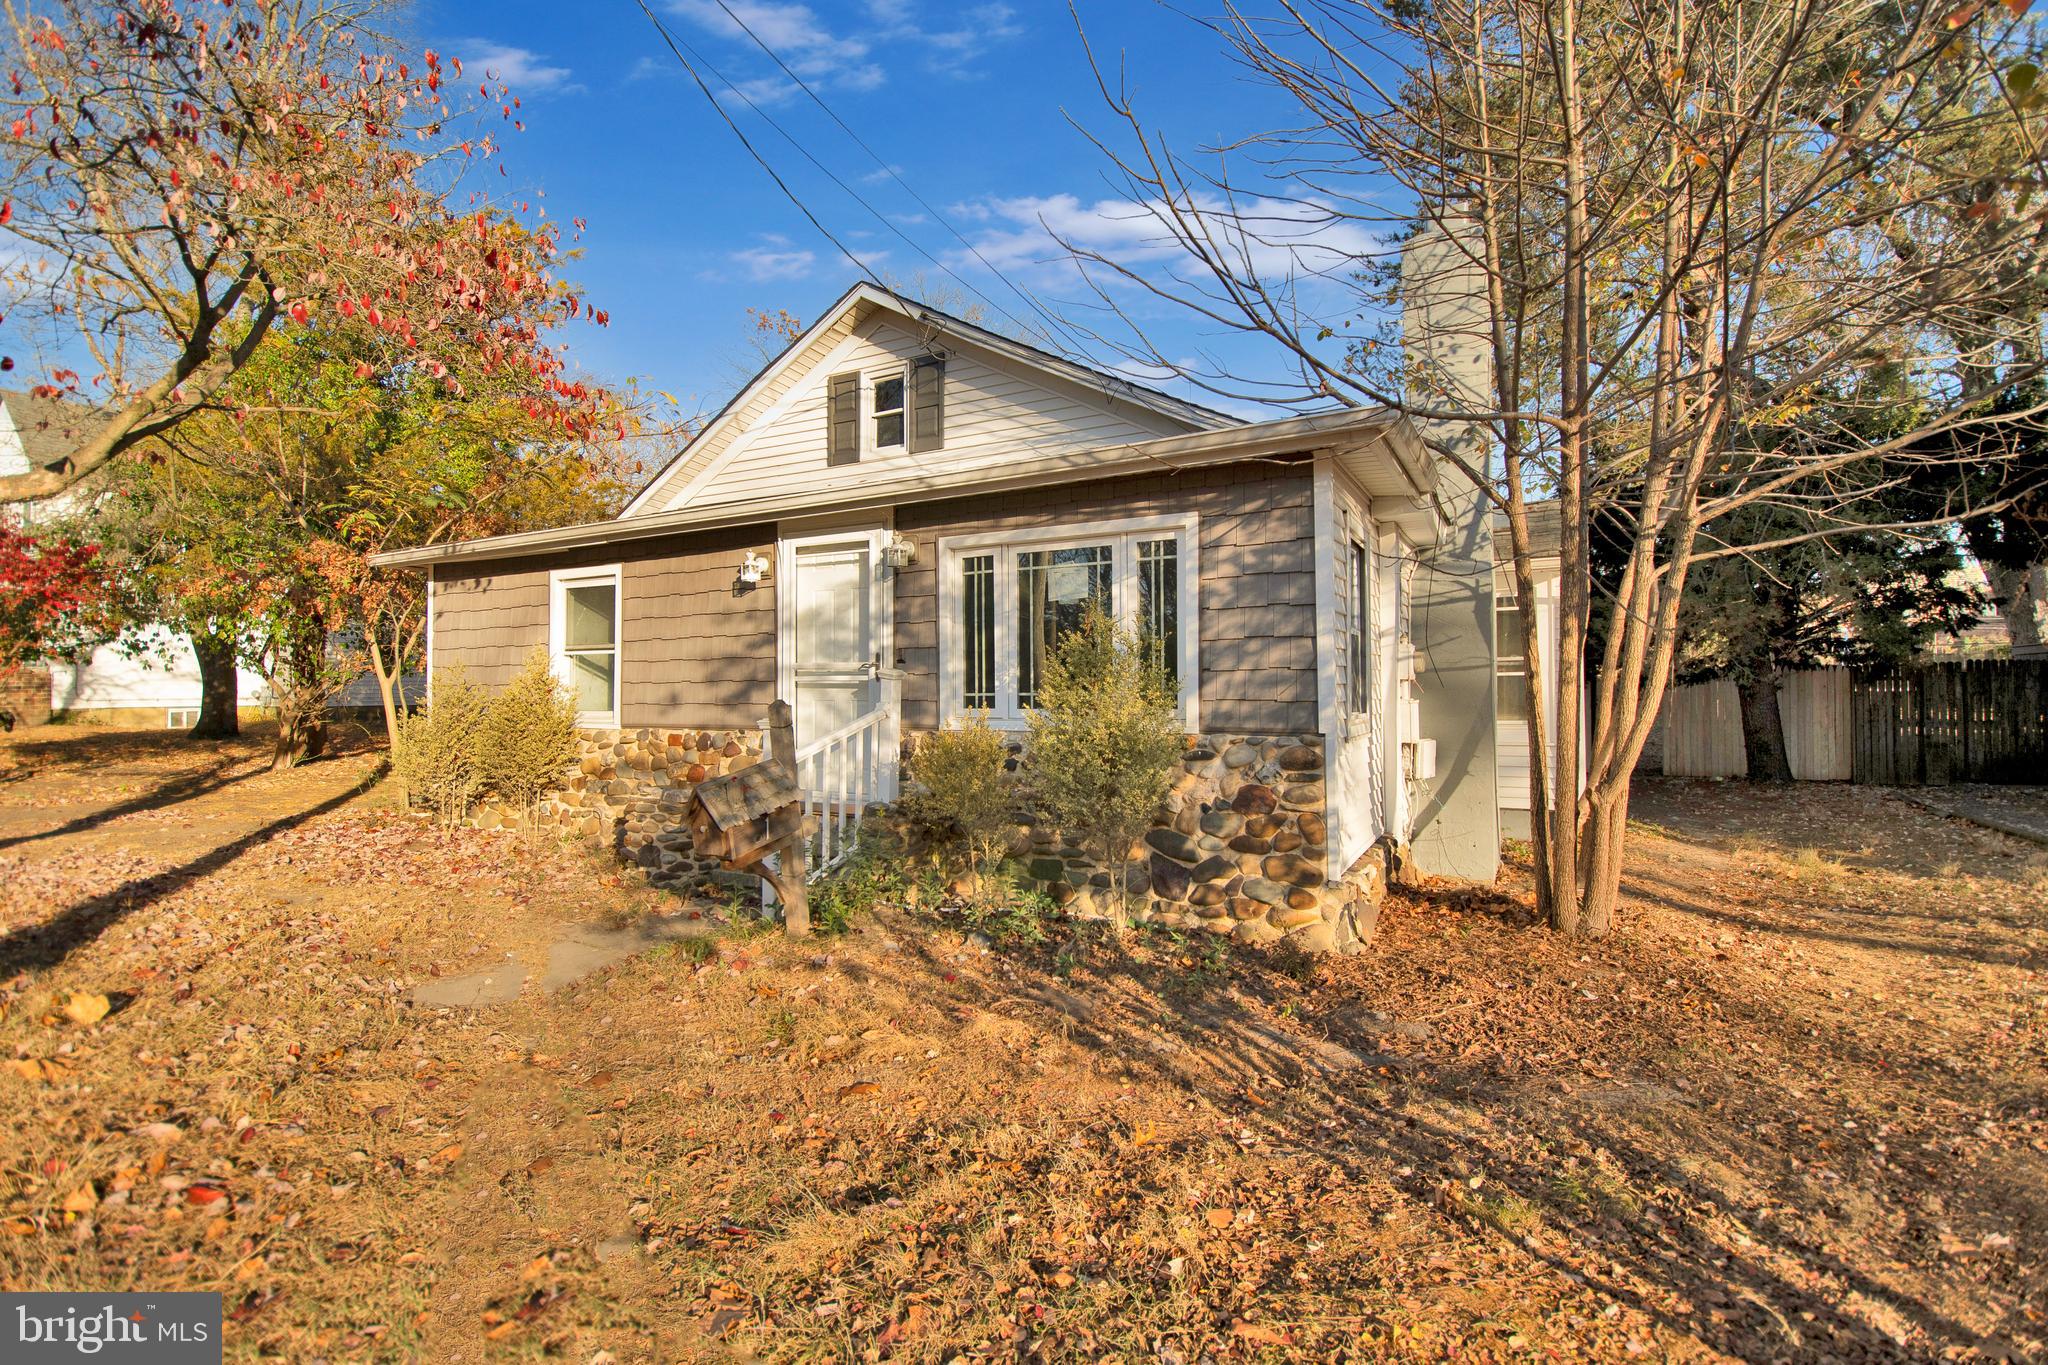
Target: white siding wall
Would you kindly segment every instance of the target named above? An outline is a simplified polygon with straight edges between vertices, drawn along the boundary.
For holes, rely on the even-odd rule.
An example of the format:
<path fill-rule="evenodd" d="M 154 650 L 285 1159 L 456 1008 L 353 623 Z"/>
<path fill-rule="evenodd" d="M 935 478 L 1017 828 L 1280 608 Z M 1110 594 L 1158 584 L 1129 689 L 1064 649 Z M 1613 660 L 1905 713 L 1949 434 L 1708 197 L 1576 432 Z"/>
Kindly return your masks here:
<path fill-rule="evenodd" d="M 195 709 L 201 702 L 201 682 L 197 659 L 188 640 L 159 626 L 126 635 L 118 643 L 97 647 L 82 667 L 63 662 L 49 663 L 52 711 L 87 712 L 115 709 Z M 348 684 L 330 701 L 332 706 L 373 708 L 382 705 L 374 676 L 366 671 Z M 260 673 L 238 667 L 239 703 L 243 706 L 268 705 L 269 690 Z M 425 697 L 425 675 L 409 674 L 400 682 L 406 696 L 415 704 Z"/>
<path fill-rule="evenodd" d="M 65 712 L 125 708 L 191 708 L 200 705 L 200 675 L 197 660 L 188 639 L 151 626 L 142 632 L 125 636 L 119 644 L 97 647 L 82 668 L 68 663 L 50 663 L 52 710 Z M 268 701 L 267 688 L 259 674 L 243 669 L 239 671 L 241 704 L 258 705 Z M 122 645 L 139 645 L 133 652 Z"/>
<path fill-rule="evenodd" d="M 1344 872 L 1386 830 L 1383 755 L 1384 676 L 1374 677 L 1368 713 L 1351 712 L 1351 663 L 1348 643 L 1357 601 L 1351 546 L 1354 540 L 1367 547 L 1368 616 L 1377 616 L 1375 535 L 1365 500 L 1341 478 L 1335 484 L 1335 506 L 1330 541 L 1319 544 L 1317 552 L 1329 558 L 1333 566 L 1334 608 L 1328 622 L 1328 647 L 1335 653 L 1336 694 L 1331 725 L 1329 802 L 1339 814 L 1328 858 L 1332 876 Z M 1380 620 L 1366 621 L 1368 659 L 1382 660 L 1387 644 Z"/>
<path fill-rule="evenodd" d="M 713 503 L 724 497 L 757 496 L 765 489 L 790 494 L 841 488 L 867 476 L 893 478 L 992 467 L 1017 456 L 1071 452 L 1176 433 L 1186 428 L 1135 404 L 1114 404 L 1100 395 L 1028 374 L 998 357 L 948 341 L 944 401 L 945 444 L 942 449 L 912 456 L 900 446 L 884 454 L 865 452 L 859 465 L 827 466 L 826 385 L 829 375 L 854 370 L 869 379 L 878 373 L 895 373 L 926 348 L 909 330 L 882 319 L 871 319 L 829 352 L 698 477 L 694 486 L 666 505 Z M 866 383 L 862 395 L 862 439 L 872 439 Z"/>

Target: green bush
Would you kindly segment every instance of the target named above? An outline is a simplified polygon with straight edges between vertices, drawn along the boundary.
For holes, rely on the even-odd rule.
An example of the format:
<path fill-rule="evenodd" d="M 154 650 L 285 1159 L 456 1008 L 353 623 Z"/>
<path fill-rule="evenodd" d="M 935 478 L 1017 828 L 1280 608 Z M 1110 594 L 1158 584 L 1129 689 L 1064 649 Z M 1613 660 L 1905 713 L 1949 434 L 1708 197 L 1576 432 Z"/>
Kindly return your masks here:
<path fill-rule="evenodd" d="M 1111 875 L 1120 910 L 1128 898 L 1127 874 L 1131 846 L 1148 831 L 1186 747 L 1177 698 L 1155 648 L 1112 623 L 1100 609 L 1091 609 L 1084 621 L 1046 659 L 1030 724 L 1028 759 L 1031 790 L 1049 818 L 1098 857 Z"/>
<path fill-rule="evenodd" d="M 872 912 L 876 907 L 900 903 L 906 896 L 912 881 L 910 865 L 865 825 L 856 836 L 856 845 L 844 861 L 808 885 L 808 903 L 813 931 L 835 935 L 848 931 L 856 915 Z"/>
<path fill-rule="evenodd" d="M 973 893 L 963 898 L 960 909 L 963 918 L 997 941 L 1043 942 L 1046 937 L 1044 922 L 1057 912 L 1057 905 L 1028 879 L 1015 864 L 1004 861 L 979 877 Z"/>
<path fill-rule="evenodd" d="M 958 728 L 922 735 L 912 755 L 908 774 L 916 790 L 903 802 L 908 815 L 921 834 L 940 847 L 960 849 L 976 876 L 991 868 L 1004 849 L 1013 824 L 1016 785 L 1004 769 L 1009 758 L 1007 737 L 990 727 L 982 714 L 974 713 Z"/>
<path fill-rule="evenodd" d="M 560 785 L 577 760 L 577 727 L 575 706 L 568 690 L 555 675 L 548 650 L 537 646 L 505 689 L 487 703 L 478 735 L 477 763 L 484 785 L 502 800 L 531 814 L 542 795 Z"/>
<path fill-rule="evenodd" d="M 430 704 L 401 720 L 392 758 L 395 774 L 410 802 L 432 808 L 444 825 L 453 825 L 464 819 L 484 783 L 477 762 L 477 744 L 486 709 L 485 693 L 468 679 L 459 665 L 438 671 L 432 680 Z"/>

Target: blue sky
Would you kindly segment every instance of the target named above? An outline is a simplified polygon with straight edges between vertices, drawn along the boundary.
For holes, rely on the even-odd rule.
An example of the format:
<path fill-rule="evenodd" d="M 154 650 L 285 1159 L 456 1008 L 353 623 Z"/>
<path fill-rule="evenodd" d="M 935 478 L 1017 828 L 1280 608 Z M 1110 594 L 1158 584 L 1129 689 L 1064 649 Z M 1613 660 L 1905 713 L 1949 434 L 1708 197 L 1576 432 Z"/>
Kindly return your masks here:
<path fill-rule="evenodd" d="M 674 395 L 688 410 L 722 401 L 750 363 L 745 308 L 786 309 L 809 322 L 855 278 L 855 268 L 790 204 L 712 111 L 633 0 L 572 5 L 528 3 L 427 3 L 412 16 L 411 44 L 436 47 L 501 75 L 523 99 L 526 131 L 507 138 L 512 183 L 544 190 L 551 215 L 587 219 L 583 258 L 567 267 L 612 319 L 609 329 L 575 329 L 574 352 L 584 368 L 610 383 L 634 376 Z M 1047 0 L 954 4 L 938 0 L 725 0 L 911 187 L 1009 276 L 1053 299 L 1082 297 L 1042 221 L 1119 251 L 1147 255 L 1152 234 L 1120 204 L 1101 155 L 1067 121 L 1063 109 L 1097 132 L 1112 131 L 1065 4 Z M 1139 107 L 1183 149 L 1232 138 L 1286 117 L 1272 93 L 1245 83 L 1212 36 L 1186 17 L 1144 0 L 1081 0 L 1096 54 L 1112 67 L 1122 53 Z M 652 0 L 670 28 L 912 239 L 1011 312 L 1028 317 L 1027 307 L 973 261 L 957 239 L 830 120 L 709 0 Z M 729 91 L 725 107 L 833 233 L 882 272 L 958 286 L 830 181 Z M 1210 348 L 1244 371 L 1271 370 L 1276 357 L 1166 308 L 1154 318 L 1175 354 Z"/>

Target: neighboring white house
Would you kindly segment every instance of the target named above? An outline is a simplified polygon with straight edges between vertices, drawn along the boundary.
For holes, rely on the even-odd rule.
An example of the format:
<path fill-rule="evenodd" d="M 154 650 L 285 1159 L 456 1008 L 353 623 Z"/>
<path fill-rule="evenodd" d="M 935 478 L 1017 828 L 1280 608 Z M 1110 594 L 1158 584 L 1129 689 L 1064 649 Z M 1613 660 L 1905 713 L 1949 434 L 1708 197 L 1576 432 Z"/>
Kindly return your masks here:
<path fill-rule="evenodd" d="M 120 639 L 95 648 L 85 661 L 50 661 L 50 711 L 80 719 L 181 729 L 195 723 L 201 701 L 200 669 L 189 639 L 160 625 L 125 632 Z M 0 476 L 26 473 L 76 447 L 89 409 L 72 400 L 39 396 L 19 390 L 0 390 Z M 9 509 L 29 529 L 76 513 L 80 504 L 72 494 Z M 365 672 L 330 703 L 337 708 L 376 708 L 381 704 L 374 678 Z M 269 705 L 269 689 L 259 673 L 238 668 L 240 704 L 244 709 Z M 410 675 L 405 684 L 409 698 L 424 695 L 423 675 Z"/>
<path fill-rule="evenodd" d="M 201 694 L 199 664 L 188 639 L 156 625 L 125 633 L 119 641 L 95 648 L 82 664 L 65 661 L 49 662 L 51 711 L 76 718 L 184 729 L 197 720 Z M 240 705 L 246 708 L 268 705 L 269 691 L 261 675 L 245 668 L 238 669 Z M 373 688 L 369 705 L 377 704 Z"/>

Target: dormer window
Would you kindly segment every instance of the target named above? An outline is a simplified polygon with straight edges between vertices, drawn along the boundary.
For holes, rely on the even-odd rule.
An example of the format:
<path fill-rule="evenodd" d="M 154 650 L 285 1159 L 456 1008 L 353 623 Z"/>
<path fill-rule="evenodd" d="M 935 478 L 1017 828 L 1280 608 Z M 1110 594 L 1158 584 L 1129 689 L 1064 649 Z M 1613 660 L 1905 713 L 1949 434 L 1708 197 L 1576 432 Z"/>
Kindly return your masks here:
<path fill-rule="evenodd" d="M 895 453 L 901 451 L 914 455 L 940 450 L 944 445 L 944 359 L 937 356 L 920 356 L 904 366 L 877 373 L 850 371 L 830 375 L 827 380 L 827 463 L 832 466 L 857 463 L 866 454 Z"/>
<path fill-rule="evenodd" d="M 906 383 L 901 372 L 877 378 L 873 381 L 872 396 L 873 446 L 876 450 L 903 446 L 905 442 L 905 407 Z"/>

